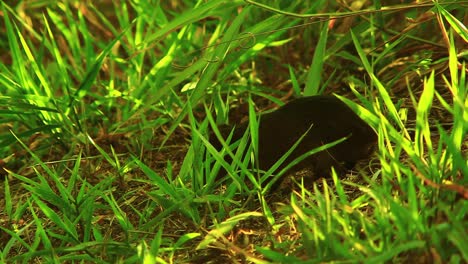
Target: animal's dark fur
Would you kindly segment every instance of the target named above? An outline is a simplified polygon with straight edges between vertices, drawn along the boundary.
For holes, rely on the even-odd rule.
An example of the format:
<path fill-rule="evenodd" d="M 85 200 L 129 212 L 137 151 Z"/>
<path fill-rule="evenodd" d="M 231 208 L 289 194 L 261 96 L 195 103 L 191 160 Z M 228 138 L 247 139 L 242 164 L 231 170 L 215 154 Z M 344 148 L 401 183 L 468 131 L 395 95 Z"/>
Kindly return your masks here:
<path fill-rule="evenodd" d="M 310 177 L 317 178 L 330 175 L 332 165 L 338 173 L 342 173 L 354 166 L 357 161 L 369 157 L 376 143 L 377 137 L 373 129 L 361 119 L 345 104 L 335 96 L 311 96 L 297 99 L 286 104 L 273 112 L 260 115 L 259 128 L 259 140 L 258 167 L 263 170 L 268 170 L 283 154 L 287 152 L 302 135 L 310 128 L 308 133 L 297 147 L 283 164 L 282 168 L 301 155 L 311 150 L 344 137 L 349 137 L 344 142 L 313 155 L 307 158 L 292 168 L 289 172 L 305 168 L 309 168 L 314 174 Z M 245 123 L 235 129 L 232 142 L 241 138 L 249 124 Z M 221 149 L 221 145 L 213 134 L 209 139 L 216 149 Z M 227 138 L 227 129 L 222 135 Z"/>

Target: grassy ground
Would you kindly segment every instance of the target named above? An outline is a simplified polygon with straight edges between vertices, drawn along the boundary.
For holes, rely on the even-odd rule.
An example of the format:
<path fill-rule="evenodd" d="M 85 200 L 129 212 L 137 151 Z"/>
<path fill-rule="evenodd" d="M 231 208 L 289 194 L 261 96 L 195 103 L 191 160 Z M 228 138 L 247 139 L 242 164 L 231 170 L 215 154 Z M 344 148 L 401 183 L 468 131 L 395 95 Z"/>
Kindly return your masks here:
<path fill-rule="evenodd" d="M 468 1 L 419 2 L 414 4 L 394 5 L 404 1 L 348 1 L 349 6 L 333 1 L 254 1 L 228 0 L 191 1 L 185 0 L 159 1 L 25 1 L 1 2 L 0 74 L 0 263 L 316 263 L 320 262 L 413 263 L 468 263 L 468 167 L 467 163 L 468 85 L 466 80 Z M 360 116 L 379 133 L 378 149 L 370 160 L 364 161 L 344 178 L 321 179 L 312 185 L 302 185 L 300 172 L 287 180 L 279 192 L 271 193 L 247 167 L 252 149 L 245 138 L 236 148 L 219 153 L 205 139 L 217 125 L 238 123 L 256 113 L 274 108 L 295 97 L 331 93 L 342 95 Z M 247 147 L 246 157 L 237 156 L 232 165 L 221 158 L 225 152 L 240 153 Z M 214 180 L 221 166 L 231 173 L 221 183 Z"/>

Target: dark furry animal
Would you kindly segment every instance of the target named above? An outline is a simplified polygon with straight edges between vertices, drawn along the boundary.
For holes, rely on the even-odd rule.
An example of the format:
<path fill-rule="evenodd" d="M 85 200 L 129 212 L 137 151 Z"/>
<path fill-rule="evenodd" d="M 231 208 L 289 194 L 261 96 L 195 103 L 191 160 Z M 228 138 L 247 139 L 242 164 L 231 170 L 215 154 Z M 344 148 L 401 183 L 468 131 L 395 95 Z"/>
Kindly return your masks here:
<path fill-rule="evenodd" d="M 335 96 L 311 96 L 297 99 L 290 102 L 272 112 L 260 115 L 259 128 L 259 140 L 258 167 L 262 170 L 267 170 L 285 153 L 289 150 L 300 137 L 310 129 L 298 146 L 285 161 L 280 168 L 285 166 L 301 155 L 313 149 L 348 136 L 344 142 L 308 157 L 290 169 L 288 173 L 296 171 L 307 167 L 313 172 L 312 179 L 329 176 L 333 166 L 339 175 L 352 168 L 358 161 L 369 157 L 372 152 L 377 140 L 377 136 L 373 129 L 361 119 L 344 103 Z M 248 122 L 241 125 L 234 130 L 232 142 L 241 138 L 248 126 Z M 222 147 L 216 136 L 212 134 L 210 141 L 219 151 Z M 225 139 L 231 130 L 222 130 L 222 134 Z M 281 182 L 277 182 L 273 187 L 274 190 Z M 225 171 L 220 172 L 225 175 Z"/>

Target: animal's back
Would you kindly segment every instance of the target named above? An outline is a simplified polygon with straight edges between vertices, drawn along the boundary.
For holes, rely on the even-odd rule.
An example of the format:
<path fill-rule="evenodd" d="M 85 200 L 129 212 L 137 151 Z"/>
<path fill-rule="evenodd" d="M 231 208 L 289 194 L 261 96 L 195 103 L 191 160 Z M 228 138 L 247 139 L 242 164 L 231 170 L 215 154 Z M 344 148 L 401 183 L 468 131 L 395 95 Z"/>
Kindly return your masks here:
<path fill-rule="evenodd" d="M 260 114 L 259 131 L 259 142 L 258 165 L 260 169 L 267 170 L 291 148 L 298 139 L 308 131 L 296 149 L 281 166 L 285 166 L 296 158 L 313 149 L 344 137 L 349 137 L 345 141 L 333 147 L 309 157 L 291 169 L 291 171 L 303 168 L 309 168 L 313 173 L 312 178 L 327 176 L 332 166 L 338 171 L 343 171 L 353 166 L 358 160 L 368 157 L 370 153 L 369 148 L 376 143 L 376 133 L 345 104 L 334 96 L 311 96 L 297 99 L 290 102 L 272 112 Z M 241 138 L 248 124 L 243 124 L 235 130 L 233 141 Z"/>

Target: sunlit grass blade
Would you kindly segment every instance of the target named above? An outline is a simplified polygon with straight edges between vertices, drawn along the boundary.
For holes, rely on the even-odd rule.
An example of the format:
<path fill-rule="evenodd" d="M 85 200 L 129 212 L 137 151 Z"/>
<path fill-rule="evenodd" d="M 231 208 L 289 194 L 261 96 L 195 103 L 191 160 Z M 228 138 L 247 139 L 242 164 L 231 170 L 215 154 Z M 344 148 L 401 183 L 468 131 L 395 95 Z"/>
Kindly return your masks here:
<path fill-rule="evenodd" d="M 306 86 L 304 91 L 304 95 L 308 96 L 320 94 L 319 87 L 320 87 L 322 70 L 325 58 L 325 52 L 327 43 L 328 35 L 328 27 L 329 29 L 328 23 L 323 23 L 322 29 L 320 35 L 317 45 L 315 49 L 313 58 L 311 66 L 308 72 Z"/>
<path fill-rule="evenodd" d="M 431 140 L 430 130 L 429 129 L 428 116 L 430 108 L 431 108 L 434 95 L 434 74 L 433 72 L 426 81 L 424 85 L 424 89 L 418 104 L 417 109 L 416 123 L 415 146 L 416 151 L 419 156 L 424 156 L 424 146 L 427 146 L 427 150 L 431 152 L 433 148 Z"/>
<path fill-rule="evenodd" d="M 234 216 L 228 219 L 217 225 L 212 229 L 211 229 L 202 241 L 198 244 L 197 249 L 203 249 L 205 248 L 215 241 L 216 241 L 221 238 L 228 232 L 234 228 L 238 223 L 240 221 L 245 220 L 252 217 L 261 217 L 262 215 L 261 213 L 255 212 L 245 212 L 247 213 L 242 213 Z"/>
<path fill-rule="evenodd" d="M 462 37 L 465 42 L 468 43 L 468 30 L 466 26 L 460 21 L 437 2 L 434 2 L 434 4 L 439 12 L 440 12 L 447 21 L 451 26 L 456 33 L 461 37 Z"/>

